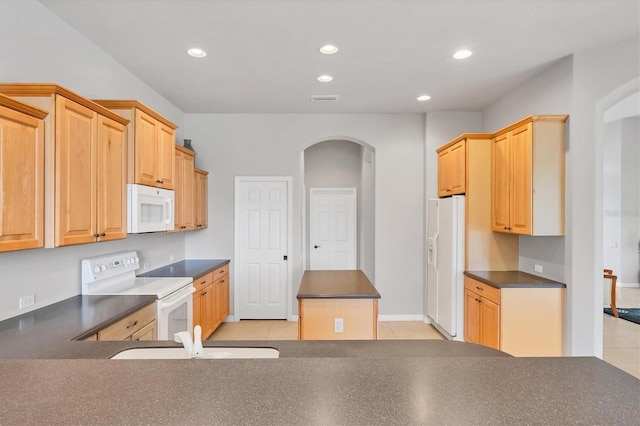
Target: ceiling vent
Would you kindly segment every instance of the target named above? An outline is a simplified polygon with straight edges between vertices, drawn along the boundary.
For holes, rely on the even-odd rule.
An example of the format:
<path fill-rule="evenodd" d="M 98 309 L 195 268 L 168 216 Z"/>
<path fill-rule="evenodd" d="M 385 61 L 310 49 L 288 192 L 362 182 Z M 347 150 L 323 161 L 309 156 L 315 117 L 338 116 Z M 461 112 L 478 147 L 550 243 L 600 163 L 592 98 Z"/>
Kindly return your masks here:
<path fill-rule="evenodd" d="M 338 95 L 313 95 L 310 97 L 311 101 L 338 101 L 339 97 Z"/>

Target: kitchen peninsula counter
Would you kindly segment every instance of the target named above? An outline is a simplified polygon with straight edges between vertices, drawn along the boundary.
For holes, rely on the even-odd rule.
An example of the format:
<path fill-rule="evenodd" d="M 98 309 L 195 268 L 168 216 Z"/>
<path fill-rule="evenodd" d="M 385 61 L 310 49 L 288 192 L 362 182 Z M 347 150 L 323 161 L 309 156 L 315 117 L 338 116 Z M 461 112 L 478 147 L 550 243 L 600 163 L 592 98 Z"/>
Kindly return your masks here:
<path fill-rule="evenodd" d="M 364 273 L 359 270 L 306 270 L 303 275 L 297 296 L 299 317 L 298 336 L 300 340 L 351 339 L 377 339 L 378 300 L 380 295 Z"/>
<path fill-rule="evenodd" d="M 531 424 L 580 424 L 635 425 L 640 417 L 640 380 L 596 358 L 427 357 L 413 358 L 312 358 L 207 360 L 0 360 L 0 424 L 59 425 L 82 424 L 122 424 L 295 425 L 376 425 L 479 424 L 502 425 Z M 303 346 L 311 342 L 290 342 Z M 395 341 L 400 348 L 406 343 Z"/>

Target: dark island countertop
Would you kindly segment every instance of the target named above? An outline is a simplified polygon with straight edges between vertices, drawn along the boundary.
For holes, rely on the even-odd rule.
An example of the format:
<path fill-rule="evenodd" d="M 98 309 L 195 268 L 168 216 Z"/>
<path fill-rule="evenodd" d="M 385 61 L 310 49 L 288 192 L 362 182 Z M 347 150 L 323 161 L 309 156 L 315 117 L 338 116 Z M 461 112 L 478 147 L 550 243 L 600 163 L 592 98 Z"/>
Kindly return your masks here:
<path fill-rule="evenodd" d="M 308 270 L 304 272 L 297 295 L 297 299 L 314 298 L 352 298 L 379 299 L 380 295 L 364 273 L 360 270 L 318 270 L 314 271 Z"/>
<path fill-rule="evenodd" d="M 516 358 L 489 348 L 468 343 L 448 341 L 205 341 L 204 346 L 271 347 L 279 349 L 280 359 L 135 360 L 106 360 L 124 349 L 136 347 L 177 347 L 173 341 L 116 342 L 72 341 L 79 333 L 88 334 L 98 324 L 116 320 L 108 317 L 118 310 L 123 315 L 155 300 L 147 296 L 78 296 L 0 323 L 0 424 L 59 425 L 82 424 L 241 424 L 246 425 L 369 424 L 373 425 L 456 424 L 636 424 L 640 414 L 640 380 L 594 357 L 540 358 Z"/>
<path fill-rule="evenodd" d="M 496 288 L 566 288 L 566 284 L 560 282 L 519 271 L 465 271 L 464 275 Z"/>
<path fill-rule="evenodd" d="M 141 277 L 187 277 L 198 278 L 220 267 L 230 263 L 230 259 L 187 259 L 138 275 Z"/>

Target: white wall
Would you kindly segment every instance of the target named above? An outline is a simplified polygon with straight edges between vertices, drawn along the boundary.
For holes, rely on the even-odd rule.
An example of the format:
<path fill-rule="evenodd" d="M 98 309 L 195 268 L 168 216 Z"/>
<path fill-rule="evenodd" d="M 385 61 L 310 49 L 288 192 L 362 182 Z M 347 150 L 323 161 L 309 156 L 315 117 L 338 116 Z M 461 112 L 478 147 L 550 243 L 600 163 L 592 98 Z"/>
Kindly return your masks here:
<path fill-rule="evenodd" d="M 60 19 L 36 0 L 0 1 L 0 82 L 54 82 L 89 98 L 115 98 L 138 99 L 158 111 L 177 124 L 182 125 L 183 113 L 110 57 L 103 51 Z M 170 255 L 178 260 L 184 257 L 184 235 L 142 235 L 130 237 L 125 240 L 54 249 L 40 249 L 0 254 L 0 320 L 14 316 L 81 293 L 80 270 L 80 260 L 85 257 L 123 250 L 139 250 L 141 258 L 153 268 L 169 263 Z M 18 311 L 18 298 L 35 293 L 36 305 L 22 311 Z"/>
<path fill-rule="evenodd" d="M 602 273 L 603 265 L 602 244 L 603 240 L 602 193 L 602 176 L 603 164 L 601 135 L 604 111 L 613 104 L 638 90 L 637 84 L 640 74 L 640 39 L 636 38 L 574 54 L 570 130 L 571 139 L 569 147 L 567 178 L 568 182 L 567 237 L 565 277 L 570 286 L 568 290 L 568 342 L 572 355 L 602 355 Z M 617 99 L 610 99 L 611 93 L 633 81 L 633 85 Z"/>
<path fill-rule="evenodd" d="M 612 269 L 615 273 L 619 273 L 620 269 L 621 219 L 620 213 L 621 207 L 621 141 L 621 119 L 607 124 L 603 128 L 602 142 L 603 146 L 603 208 L 603 266 L 608 269 Z"/>
<path fill-rule="evenodd" d="M 361 269 L 372 282 L 375 282 L 375 152 L 369 147 L 363 146 L 361 150 L 361 180 L 360 203 L 361 211 L 367 213 L 360 215 L 361 219 L 360 226 L 360 265 Z"/>
<path fill-rule="evenodd" d="M 640 253 L 639 249 L 640 235 L 640 119 L 636 117 L 621 120 L 621 161 L 620 165 L 621 171 L 621 237 L 620 244 L 621 264 L 619 280 L 622 284 L 636 284 L 640 282 Z"/>
<path fill-rule="evenodd" d="M 185 114 L 185 124 L 198 155 L 199 167 L 209 170 L 209 229 L 187 236 L 186 257 L 234 257 L 234 176 L 293 176 L 293 251 L 291 257 L 293 272 L 293 303 L 302 273 L 302 231 L 300 214 L 302 209 L 302 174 L 300 163 L 304 149 L 319 141 L 334 139 L 361 140 L 375 149 L 375 285 L 381 294 L 380 313 L 384 315 L 422 315 L 423 251 L 423 158 L 424 116 L 417 114 L 403 115 L 328 114 Z"/>
<path fill-rule="evenodd" d="M 487 132 L 494 132 L 506 126 L 527 116 L 539 114 L 569 114 L 571 106 L 572 58 L 567 57 L 553 63 L 546 69 L 483 111 L 483 129 Z M 520 270 L 564 282 L 565 276 L 565 237 L 536 237 L 520 236 Z M 543 274 L 534 271 L 534 264 L 540 264 L 543 268 Z"/>

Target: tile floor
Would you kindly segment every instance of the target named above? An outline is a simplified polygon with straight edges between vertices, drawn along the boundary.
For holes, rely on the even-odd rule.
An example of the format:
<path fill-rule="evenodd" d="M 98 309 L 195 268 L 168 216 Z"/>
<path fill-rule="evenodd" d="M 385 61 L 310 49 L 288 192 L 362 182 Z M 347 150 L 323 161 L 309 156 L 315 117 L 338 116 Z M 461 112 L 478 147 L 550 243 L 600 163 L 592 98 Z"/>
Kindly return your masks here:
<path fill-rule="evenodd" d="M 283 320 L 242 320 L 244 321 L 223 323 L 208 340 L 297 340 L 297 323 Z M 443 339 L 443 336 L 433 327 L 420 321 L 396 322 L 381 322 L 378 323 L 378 337 L 380 340 L 385 339 Z"/>
<path fill-rule="evenodd" d="M 640 325 L 604 314 L 603 322 L 603 360 L 635 376 L 640 378 Z M 223 323 L 209 339 L 214 340 L 297 340 L 297 323 L 283 320 L 244 320 L 239 322 Z M 442 335 L 433 327 L 420 321 L 398 322 L 389 322 L 379 321 L 378 326 L 378 339 L 443 339 Z M 618 307 L 640 307 L 640 288 L 620 288 L 621 299 L 618 303 Z"/>
<path fill-rule="evenodd" d="M 640 325 L 605 314 L 603 320 L 603 360 L 623 370 L 636 377 L 640 378 Z M 617 303 L 617 307 L 640 307 L 640 288 L 631 288 L 619 287 L 620 299 Z"/>

